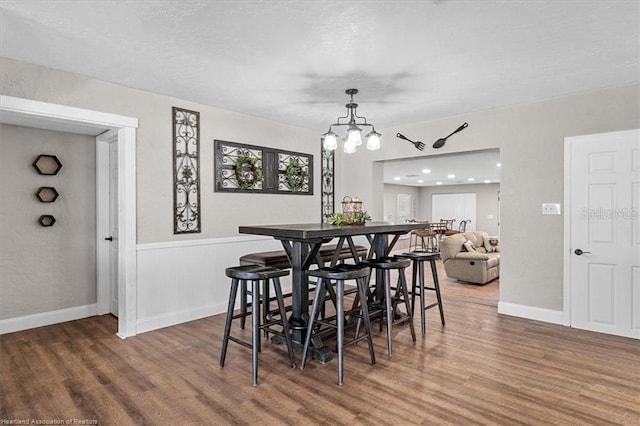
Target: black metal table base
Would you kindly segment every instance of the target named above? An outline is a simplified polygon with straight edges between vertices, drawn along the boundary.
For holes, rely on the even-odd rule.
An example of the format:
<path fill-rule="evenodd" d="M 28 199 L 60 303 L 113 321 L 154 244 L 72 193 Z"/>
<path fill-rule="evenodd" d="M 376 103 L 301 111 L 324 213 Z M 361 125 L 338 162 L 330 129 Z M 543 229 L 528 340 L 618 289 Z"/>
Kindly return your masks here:
<path fill-rule="evenodd" d="M 312 336 L 311 343 L 310 354 L 313 359 L 323 364 L 327 363 L 333 359 L 333 351 L 328 347 L 323 344 L 322 339 L 318 336 Z M 283 345 L 286 343 L 284 338 L 274 334 L 271 338 L 271 343 L 278 345 Z M 304 345 L 303 342 L 297 341 L 294 338 L 293 343 L 294 352 L 301 353 Z M 305 331 L 306 327 L 304 327 Z"/>

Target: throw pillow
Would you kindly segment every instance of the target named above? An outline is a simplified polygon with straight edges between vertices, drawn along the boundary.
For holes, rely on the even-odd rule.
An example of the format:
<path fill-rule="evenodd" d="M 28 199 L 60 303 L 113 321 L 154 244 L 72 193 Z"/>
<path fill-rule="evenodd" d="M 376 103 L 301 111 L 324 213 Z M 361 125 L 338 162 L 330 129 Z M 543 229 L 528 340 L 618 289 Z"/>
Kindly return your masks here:
<path fill-rule="evenodd" d="M 498 252 L 500 251 L 499 242 L 499 236 L 483 236 L 483 243 L 488 253 L 489 252 Z"/>
<path fill-rule="evenodd" d="M 468 240 L 463 243 L 463 245 L 464 249 L 469 252 L 475 252 L 476 250 L 476 248 L 474 244 L 469 240 Z"/>

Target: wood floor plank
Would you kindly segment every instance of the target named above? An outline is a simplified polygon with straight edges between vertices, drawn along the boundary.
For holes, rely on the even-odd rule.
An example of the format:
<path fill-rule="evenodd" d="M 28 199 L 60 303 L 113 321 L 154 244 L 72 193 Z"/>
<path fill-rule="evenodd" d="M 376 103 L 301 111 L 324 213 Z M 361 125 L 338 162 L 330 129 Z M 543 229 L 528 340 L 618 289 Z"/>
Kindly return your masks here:
<path fill-rule="evenodd" d="M 251 351 L 230 343 L 225 369 L 219 366 L 224 314 L 147 333 L 123 340 L 116 336 L 117 320 L 110 316 L 95 317 L 0 336 L 0 415 L 4 419 L 94 419 L 103 425 L 173 424 L 260 425 L 316 424 L 337 425 L 471 424 L 502 425 L 640 425 L 640 341 L 633 340 L 496 314 L 499 280 L 484 286 L 465 284 L 447 278 L 439 264 L 447 325 L 442 327 L 437 310 L 427 311 L 427 335 L 412 342 L 407 325 L 393 328 L 393 357 L 386 355 L 386 332 L 374 327 L 374 346 L 377 363 L 370 366 L 367 345 L 362 343 L 345 349 L 345 384 L 337 387 L 337 366 L 335 360 L 323 365 L 311 360 L 304 370 L 290 368 L 285 349 L 264 340 L 260 359 L 258 387 L 251 386 Z M 237 332 L 249 339 L 251 329 Z M 419 317 L 413 320 L 419 331 Z"/>

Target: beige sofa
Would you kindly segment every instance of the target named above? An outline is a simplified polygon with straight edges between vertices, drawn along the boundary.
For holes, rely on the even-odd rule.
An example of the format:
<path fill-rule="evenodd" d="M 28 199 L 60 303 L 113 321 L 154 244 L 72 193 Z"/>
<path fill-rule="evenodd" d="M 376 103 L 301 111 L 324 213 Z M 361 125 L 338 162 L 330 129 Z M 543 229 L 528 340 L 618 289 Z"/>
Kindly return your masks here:
<path fill-rule="evenodd" d="M 498 237 L 491 237 L 485 232 L 471 231 L 444 237 L 440 243 L 440 252 L 447 277 L 477 284 L 485 284 L 499 277 L 499 270 L 500 258 Z"/>

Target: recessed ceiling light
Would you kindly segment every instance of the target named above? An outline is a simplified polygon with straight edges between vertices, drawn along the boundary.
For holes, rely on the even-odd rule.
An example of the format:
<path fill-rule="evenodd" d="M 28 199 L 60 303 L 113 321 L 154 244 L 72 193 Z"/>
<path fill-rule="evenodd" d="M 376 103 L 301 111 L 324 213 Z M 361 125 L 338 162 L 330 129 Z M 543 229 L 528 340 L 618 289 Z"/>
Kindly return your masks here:
<path fill-rule="evenodd" d="M 438 181 L 437 180 L 436 185 L 441 185 L 444 183 L 442 181 Z"/>
<path fill-rule="evenodd" d="M 489 180 L 484 180 L 484 183 L 491 183 L 491 181 Z"/>
<path fill-rule="evenodd" d="M 466 179 L 468 180 L 467 181 L 471 182 L 475 181 L 475 178 L 471 177 L 470 177 Z"/>
<path fill-rule="evenodd" d="M 423 174 L 427 174 L 431 173 L 431 170 L 429 169 L 423 169 L 422 172 Z"/>
<path fill-rule="evenodd" d="M 450 179 L 452 179 L 456 177 L 456 175 L 454 174 L 450 174 L 446 176 Z"/>
<path fill-rule="evenodd" d="M 394 177 L 394 179 L 393 177 L 394 181 L 398 181 L 402 179 L 399 177 Z"/>
<path fill-rule="evenodd" d="M 501 167 L 502 164 L 501 163 L 497 163 L 496 166 L 497 167 Z"/>
<path fill-rule="evenodd" d="M 417 183 L 424 183 L 424 180 L 418 180 Z"/>

